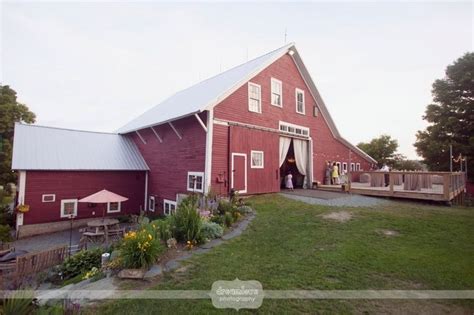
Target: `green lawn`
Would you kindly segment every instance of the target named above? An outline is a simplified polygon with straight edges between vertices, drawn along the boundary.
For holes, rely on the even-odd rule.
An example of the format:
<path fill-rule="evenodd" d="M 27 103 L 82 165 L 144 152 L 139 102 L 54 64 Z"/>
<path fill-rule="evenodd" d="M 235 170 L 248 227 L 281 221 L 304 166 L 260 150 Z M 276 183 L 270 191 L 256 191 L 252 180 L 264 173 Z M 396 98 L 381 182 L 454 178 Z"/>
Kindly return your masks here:
<path fill-rule="evenodd" d="M 474 209 L 438 206 L 426 206 L 419 203 L 393 202 L 386 206 L 373 208 L 342 208 L 314 206 L 290 200 L 278 195 L 251 197 L 250 202 L 257 212 L 257 216 L 242 236 L 212 250 L 208 254 L 197 255 L 188 261 L 186 271 L 166 274 L 153 288 L 158 289 L 190 289 L 209 290 L 215 280 L 259 280 L 265 289 L 277 290 L 304 289 L 474 289 Z M 264 312 L 325 312 L 334 313 L 367 312 L 371 313 L 412 311 L 437 312 L 467 311 L 474 309 L 473 301 L 379 301 L 265 300 L 260 310 Z M 100 305 L 100 312 L 105 314 L 156 313 L 201 313 L 218 312 L 208 300 L 166 300 L 124 300 Z M 322 218 L 322 215 L 341 210 L 349 211 L 353 215 L 352 219 L 344 223 Z M 389 230 L 397 232 L 397 236 L 385 236 L 380 230 Z M 89 311 L 99 311 L 95 308 Z"/>

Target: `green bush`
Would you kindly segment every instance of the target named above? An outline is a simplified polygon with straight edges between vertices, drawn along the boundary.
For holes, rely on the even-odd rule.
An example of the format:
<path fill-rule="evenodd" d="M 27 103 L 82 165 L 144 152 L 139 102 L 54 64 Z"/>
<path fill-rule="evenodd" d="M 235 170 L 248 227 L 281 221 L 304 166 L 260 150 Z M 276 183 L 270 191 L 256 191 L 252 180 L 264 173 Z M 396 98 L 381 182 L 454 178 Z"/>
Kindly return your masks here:
<path fill-rule="evenodd" d="M 234 210 L 234 206 L 232 203 L 222 199 L 219 202 L 218 207 L 217 209 L 219 214 L 223 215 L 227 212 L 233 212 Z"/>
<path fill-rule="evenodd" d="M 145 228 L 144 228 L 137 232 L 135 230 L 125 234 L 120 250 L 120 257 L 123 262 L 123 266 L 127 268 L 141 268 L 150 266 L 156 262 L 160 254 L 164 252 L 165 248 L 156 237 Z"/>
<path fill-rule="evenodd" d="M 9 205 L 0 203 L 0 225 L 9 225 L 10 227 L 14 227 L 15 225 L 15 216 L 13 212 L 13 211 L 10 210 Z"/>
<path fill-rule="evenodd" d="M 224 216 L 222 215 L 215 215 L 210 218 L 210 221 L 220 225 L 222 225 L 220 226 L 224 225 Z"/>
<path fill-rule="evenodd" d="M 221 225 L 217 224 L 217 223 L 205 221 L 202 225 L 201 232 L 201 236 L 204 240 L 208 240 L 222 237 L 224 231 Z"/>
<path fill-rule="evenodd" d="M 101 261 L 102 249 L 98 248 L 91 250 L 83 250 L 68 258 L 64 261 L 60 268 L 60 272 L 62 273 L 64 279 L 68 279 L 91 270 L 94 267 L 101 268 Z"/>
<path fill-rule="evenodd" d="M 9 242 L 13 239 L 11 239 L 11 235 L 10 231 L 11 229 L 9 225 L 0 225 L 0 242 Z"/>
<path fill-rule="evenodd" d="M 152 228 L 156 231 L 157 237 L 159 237 L 162 241 L 166 242 L 169 239 L 173 237 L 173 235 L 172 230 L 173 232 L 172 223 L 172 218 L 169 216 L 163 219 L 152 221 L 151 224 Z"/>
<path fill-rule="evenodd" d="M 130 216 L 128 215 L 122 215 L 115 218 L 121 223 L 131 223 L 131 221 L 132 221 Z"/>
<path fill-rule="evenodd" d="M 234 220 L 233 216 L 231 212 L 226 212 L 224 216 L 224 222 L 227 227 L 230 227 L 234 221 Z"/>
<path fill-rule="evenodd" d="M 178 208 L 174 214 L 170 216 L 171 218 L 170 220 L 173 231 L 173 236 L 179 241 L 185 241 L 183 242 L 192 241 L 198 241 L 200 238 L 200 233 L 202 224 L 202 220 L 197 210 L 197 203 L 195 198 L 191 194 L 191 197 L 186 198 L 179 204 Z"/>
<path fill-rule="evenodd" d="M 253 211 L 253 210 L 250 206 L 244 205 L 239 207 L 238 206 L 237 211 L 244 215 L 247 214 L 254 212 Z"/>

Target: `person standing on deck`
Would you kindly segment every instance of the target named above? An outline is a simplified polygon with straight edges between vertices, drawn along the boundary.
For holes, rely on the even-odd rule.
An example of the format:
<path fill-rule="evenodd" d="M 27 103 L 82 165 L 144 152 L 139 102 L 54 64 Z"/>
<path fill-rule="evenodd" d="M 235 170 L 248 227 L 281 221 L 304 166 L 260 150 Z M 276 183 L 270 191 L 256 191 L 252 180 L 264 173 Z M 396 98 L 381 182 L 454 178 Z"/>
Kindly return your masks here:
<path fill-rule="evenodd" d="M 389 186 L 389 175 L 388 173 L 384 173 L 384 175 L 385 187 Z M 380 170 L 384 172 L 390 172 L 390 169 L 385 163 L 382 168 Z"/>

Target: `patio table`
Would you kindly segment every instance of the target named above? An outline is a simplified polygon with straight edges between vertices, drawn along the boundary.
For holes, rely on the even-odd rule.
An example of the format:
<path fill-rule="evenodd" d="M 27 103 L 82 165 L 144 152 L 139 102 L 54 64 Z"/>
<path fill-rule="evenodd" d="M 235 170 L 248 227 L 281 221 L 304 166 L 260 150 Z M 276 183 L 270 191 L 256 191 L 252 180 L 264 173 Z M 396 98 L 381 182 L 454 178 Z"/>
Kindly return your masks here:
<path fill-rule="evenodd" d="M 99 219 L 91 221 L 90 220 L 87 224 L 88 227 L 95 229 L 95 233 L 98 234 L 104 233 L 105 238 L 105 242 L 108 243 L 108 230 L 111 229 L 115 229 L 119 223 L 120 222 L 116 219 L 110 219 L 107 218 L 103 219 Z"/>

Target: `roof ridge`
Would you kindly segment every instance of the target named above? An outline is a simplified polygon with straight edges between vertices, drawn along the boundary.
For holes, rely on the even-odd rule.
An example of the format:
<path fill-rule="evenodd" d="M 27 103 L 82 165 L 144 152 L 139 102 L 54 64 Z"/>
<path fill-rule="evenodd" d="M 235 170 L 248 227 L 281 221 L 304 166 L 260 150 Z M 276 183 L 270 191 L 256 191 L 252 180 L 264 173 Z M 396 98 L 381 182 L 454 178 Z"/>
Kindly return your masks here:
<path fill-rule="evenodd" d="M 85 130 L 66 128 L 58 127 L 41 125 L 33 124 L 29 124 L 18 122 L 14 124 L 28 127 L 34 127 L 48 129 L 52 129 L 70 131 L 74 132 L 93 133 L 99 134 L 114 135 L 118 135 L 120 134 L 111 132 L 91 131 Z"/>

